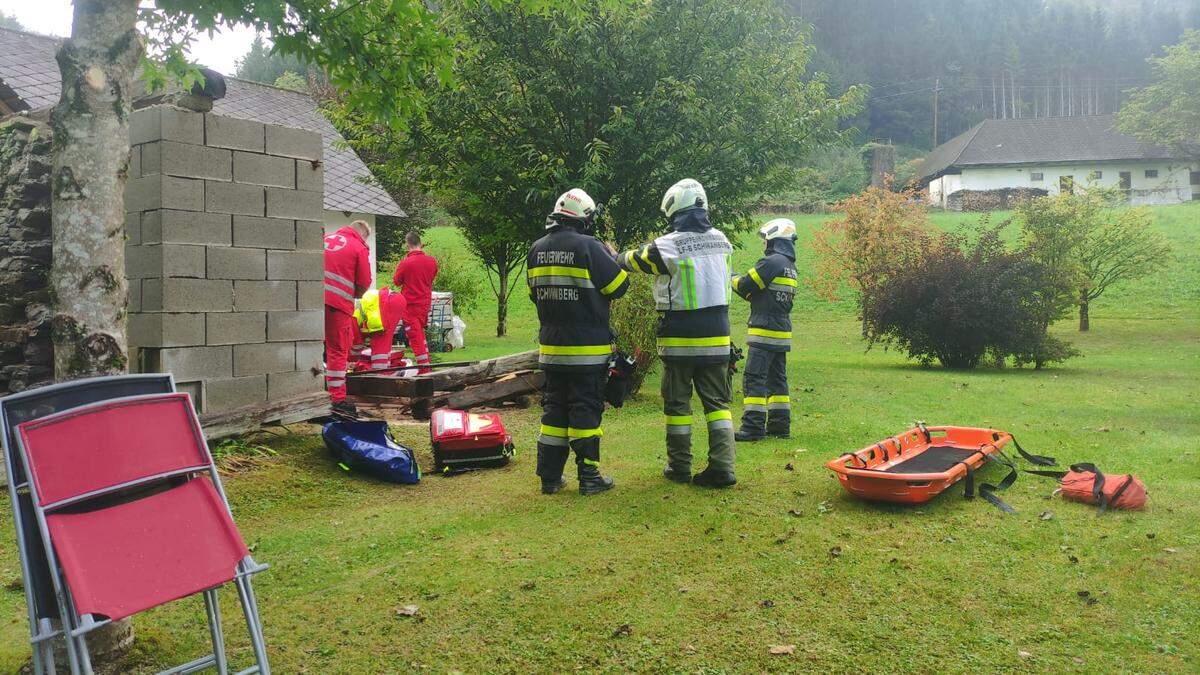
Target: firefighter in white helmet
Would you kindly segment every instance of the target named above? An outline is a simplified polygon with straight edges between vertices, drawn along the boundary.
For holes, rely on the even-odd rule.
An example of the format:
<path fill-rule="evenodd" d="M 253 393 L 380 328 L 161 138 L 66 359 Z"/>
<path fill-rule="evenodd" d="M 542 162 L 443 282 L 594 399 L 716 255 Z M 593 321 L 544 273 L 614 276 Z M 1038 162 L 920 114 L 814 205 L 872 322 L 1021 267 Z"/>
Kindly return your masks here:
<path fill-rule="evenodd" d="M 731 245 L 723 233 L 709 223 L 707 195 L 697 180 L 684 179 L 666 191 L 660 208 L 669 221 L 670 231 L 643 247 L 622 254 L 618 259 L 624 269 L 656 275 L 653 293 L 660 319 L 657 349 L 665 364 L 662 380 L 668 462 L 663 475 L 672 481 L 716 488 L 735 485 L 735 448 L 730 401 L 731 395 L 729 318 Z M 709 441 L 708 466 L 693 477 L 691 443 L 693 420 L 691 404 L 693 388 L 701 399 Z"/>
<path fill-rule="evenodd" d="M 533 244 L 527 260 L 527 276 L 531 300 L 536 304 L 539 321 L 539 362 L 546 375 L 541 428 L 537 446 L 537 470 L 543 493 L 552 494 L 563 488 L 563 470 L 572 449 L 575 453 L 580 493 L 587 495 L 612 489 L 614 481 L 599 472 L 601 421 L 604 405 L 604 389 L 615 338 L 609 324 L 610 303 L 624 294 L 629 286 L 627 273 L 619 267 L 609 249 L 591 234 L 597 208 L 591 197 L 578 187 L 560 195 L 546 223 L 547 234 Z"/>
<path fill-rule="evenodd" d="M 751 308 L 747 334 L 748 356 L 744 371 L 744 394 L 741 426 L 735 435 L 738 442 L 751 442 L 761 440 L 768 435 L 786 438 L 790 435 L 790 400 L 787 380 L 786 357 L 792 343 L 792 327 L 790 315 L 797 286 L 794 242 L 796 238 L 795 222 L 785 218 L 770 220 L 758 230 L 765 244 L 764 256 L 745 274 L 734 278 L 733 289 L 740 296 L 750 302 Z"/>

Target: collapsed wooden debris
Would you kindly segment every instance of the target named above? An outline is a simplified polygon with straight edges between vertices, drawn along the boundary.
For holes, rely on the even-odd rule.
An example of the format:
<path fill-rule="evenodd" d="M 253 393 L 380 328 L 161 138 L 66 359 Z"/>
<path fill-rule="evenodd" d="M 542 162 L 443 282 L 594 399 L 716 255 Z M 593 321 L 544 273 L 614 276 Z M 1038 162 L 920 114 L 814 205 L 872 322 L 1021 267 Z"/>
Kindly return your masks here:
<path fill-rule="evenodd" d="M 285 425 L 327 416 L 330 411 L 329 395 L 325 392 L 321 391 L 280 400 L 265 404 L 257 404 L 211 413 L 200 414 L 200 420 L 206 437 L 211 440 L 242 434 L 257 430 L 268 425 Z"/>
<path fill-rule="evenodd" d="M 441 370 L 413 377 L 399 377 L 392 374 L 351 374 L 347 380 L 347 391 L 352 402 L 361 407 L 391 416 L 410 415 L 417 419 L 428 419 L 433 409 L 443 407 L 462 409 L 499 406 L 508 403 L 526 407 L 531 402 L 530 397 L 542 389 L 545 375 L 538 369 L 538 352 L 533 350 L 487 360 L 475 364 Z"/>

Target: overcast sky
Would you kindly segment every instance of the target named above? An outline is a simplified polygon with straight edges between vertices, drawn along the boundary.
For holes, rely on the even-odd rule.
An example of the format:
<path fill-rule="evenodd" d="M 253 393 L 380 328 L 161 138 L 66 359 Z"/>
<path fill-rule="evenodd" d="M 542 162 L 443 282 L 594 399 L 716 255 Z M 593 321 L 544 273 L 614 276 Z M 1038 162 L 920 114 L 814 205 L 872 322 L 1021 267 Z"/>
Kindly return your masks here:
<path fill-rule="evenodd" d="M 63 37 L 70 36 L 72 16 L 72 0 L 0 0 L 0 11 L 17 18 L 29 31 Z M 202 35 L 193 45 L 190 55 L 194 61 L 223 73 L 232 75 L 235 69 L 235 62 L 245 54 L 254 38 L 254 31 L 248 28 L 240 28 L 216 34 L 212 39 Z"/>

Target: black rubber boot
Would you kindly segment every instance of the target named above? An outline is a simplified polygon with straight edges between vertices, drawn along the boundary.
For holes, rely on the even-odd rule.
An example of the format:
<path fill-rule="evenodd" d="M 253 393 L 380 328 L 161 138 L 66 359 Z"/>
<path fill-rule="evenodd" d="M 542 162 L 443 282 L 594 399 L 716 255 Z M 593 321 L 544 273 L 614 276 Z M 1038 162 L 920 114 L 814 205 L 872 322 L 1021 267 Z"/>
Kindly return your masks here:
<path fill-rule="evenodd" d="M 692 484 L 697 486 L 711 488 L 723 488 L 730 487 L 736 484 L 736 479 L 733 473 L 719 471 L 715 471 L 710 467 L 692 477 Z"/>
<path fill-rule="evenodd" d="M 563 470 L 568 457 L 568 452 L 566 448 L 550 446 L 539 442 L 537 449 L 537 474 L 541 480 L 541 493 L 546 494 L 554 494 L 562 490 L 566 486 L 563 477 Z"/>
<path fill-rule="evenodd" d="M 602 476 L 597 466 L 590 464 L 581 463 L 578 464 L 578 472 L 579 490 L 581 495 L 591 495 L 607 491 L 614 487 L 614 480 L 610 477 Z"/>
<path fill-rule="evenodd" d="M 735 431 L 734 438 L 736 442 L 757 442 L 765 439 L 766 435 L 760 431 L 749 431 L 742 429 Z"/>
<path fill-rule="evenodd" d="M 686 484 L 691 482 L 691 475 L 690 470 L 684 471 L 676 471 L 669 465 L 663 469 L 663 476 L 668 480 L 678 483 Z"/>
<path fill-rule="evenodd" d="M 772 430 L 768 429 L 767 435 L 774 438 L 780 438 L 785 439 L 790 438 L 790 430 Z"/>

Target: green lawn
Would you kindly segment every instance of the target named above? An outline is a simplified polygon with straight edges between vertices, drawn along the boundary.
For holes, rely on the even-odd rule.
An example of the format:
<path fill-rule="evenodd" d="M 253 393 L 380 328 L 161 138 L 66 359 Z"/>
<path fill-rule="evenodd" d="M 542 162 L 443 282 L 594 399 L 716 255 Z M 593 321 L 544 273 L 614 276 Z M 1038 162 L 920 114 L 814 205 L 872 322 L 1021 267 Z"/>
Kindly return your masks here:
<path fill-rule="evenodd" d="M 273 666 L 280 673 L 656 671 L 981 672 L 1028 670 L 1051 672 L 1196 672 L 1200 661 L 1200 204 L 1157 209 L 1179 258 L 1172 266 L 1095 303 L 1092 333 L 1077 335 L 1070 320 L 1055 328 L 1085 355 L 1054 369 L 956 372 L 916 367 L 894 352 L 864 351 L 850 303 L 826 303 L 803 290 L 796 311 L 798 337 L 790 361 L 795 438 L 739 447 L 739 486 L 712 493 L 667 482 L 658 475 L 664 459 L 656 378 L 627 406 L 606 416 L 603 460 L 618 489 L 597 497 L 537 494 L 532 459 L 537 410 L 507 414 L 521 454 L 505 469 L 397 487 L 343 473 L 305 427 L 272 444 L 281 454 L 226 480 L 240 528 L 270 570 L 259 578 L 260 599 Z M 1097 516 L 1094 509 L 1051 498 L 1052 480 L 1025 476 L 1003 496 L 1019 513 L 1008 517 L 981 500 L 963 501 L 957 488 L 920 509 L 872 505 L 848 498 L 822 465 L 830 458 L 901 430 L 915 420 L 1008 429 L 1031 451 L 1140 475 L 1149 487 L 1147 511 Z M 198 655 L 204 648 L 201 603 L 193 600 L 140 617 L 131 670 L 147 670 Z M 11 672 L 27 659 L 25 611 L 13 541 L 10 513 L 4 511 L 0 537 L 0 672 Z M 486 313 L 467 316 L 470 359 L 530 347 L 534 332 L 531 308 L 518 292 L 507 338 L 496 340 Z M 226 593 L 227 632 L 244 666 L 248 652 L 232 593 Z M 425 426 L 400 423 L 394 430 L 431 467 Z M 430 237 L 435 255 L 459 248 L 452 230 L 436 230 Z M 807 267 L 807 233 L 823 217 L 803 217 L 800 269 Z M 955 228 L 975 218 L 948 214 L 938 219 Z M 773 645 L 797 645 L 794 655 L 770 656 Z M 739 268 L 756 256 L 753 246 L 737 254 Z M 397 616 L 397 607 L 419 605 L 417 617 Z M 737 304 L 734 321 L 744 325 L 746 305 Z"/>

